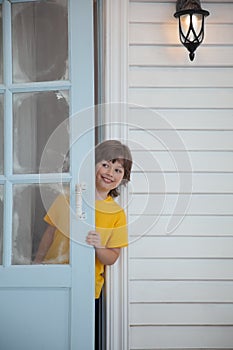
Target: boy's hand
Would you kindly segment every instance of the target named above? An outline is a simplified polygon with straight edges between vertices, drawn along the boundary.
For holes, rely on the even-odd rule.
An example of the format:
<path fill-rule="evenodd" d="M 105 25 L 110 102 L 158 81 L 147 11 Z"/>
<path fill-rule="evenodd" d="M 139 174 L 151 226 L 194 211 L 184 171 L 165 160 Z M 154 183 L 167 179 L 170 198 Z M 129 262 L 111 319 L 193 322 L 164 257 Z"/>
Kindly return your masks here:
<path fill-rule="evenodd" d="M 89 231 L 87 236 L 86 239 L 86 243 L 93 246 L 93 247 L 98 248 L 105 248 L 103 247 L 102 247 L 101 242 L 101 238 L 99 233 L 95 231 Z"/>
<path fill-rule="evenodd" d="M 95 249 L 95 253 L 100 262 L 104 265 L 111 265 L 115 263 L 119 256 L 120 252 L 120 248 L 107 248 L 101 245 L 101 238 L 99 233 L 95 231 L 89 231 L 87 236 L 86 239 L 86 243 L 94 247 Z"/>

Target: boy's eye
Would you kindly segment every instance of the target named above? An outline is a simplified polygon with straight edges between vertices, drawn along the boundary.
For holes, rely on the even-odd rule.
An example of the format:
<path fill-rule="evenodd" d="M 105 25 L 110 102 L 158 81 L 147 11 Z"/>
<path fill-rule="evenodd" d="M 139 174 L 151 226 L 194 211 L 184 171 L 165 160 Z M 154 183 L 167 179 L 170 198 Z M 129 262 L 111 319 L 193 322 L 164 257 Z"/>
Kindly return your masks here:
<path fill-rule="evenodd" d="M 122 169 L 115 169 L 116 172 L 121 174 L 122 173 Z"/>
<path fill-rule="evenodd" d="M 106 168 L 109 166 L 108 163 L 102 163 L 102 166 Z"/>

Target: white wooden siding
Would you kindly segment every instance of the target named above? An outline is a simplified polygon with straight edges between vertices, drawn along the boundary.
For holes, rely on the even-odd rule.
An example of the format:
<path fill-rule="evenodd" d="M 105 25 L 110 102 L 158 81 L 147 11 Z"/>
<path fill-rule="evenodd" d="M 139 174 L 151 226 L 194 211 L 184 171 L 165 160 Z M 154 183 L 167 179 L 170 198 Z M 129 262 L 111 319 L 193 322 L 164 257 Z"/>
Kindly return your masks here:
<path fill-rule="evenodd" d="M 193 62 L 189 61 L 187 50 L 179 43 L 176 20 L 173 16 L 175 9 L 175 1 L 137 0 L 129 2 L 129 33 L 128 98 L 130 105 L 128 117 L 128 134 L 134 160 L 132 182 L 129 187 L 128 217 L 129 221 L 129 331 L 130 337 L 129 348 L 141 350 L 150 349 L 233 349 L 233 15 L 233 1 L 206 0 L 202 2 L 202 7 L 210 12 L 210 16 L 206 19 L 206 31 L 204 43 L 198 49 Z M 169 234 L 168 227 L 173 217 L 177 224 Z M 183 200 L 187 207 L 176 207 L 178 198 Z"/>

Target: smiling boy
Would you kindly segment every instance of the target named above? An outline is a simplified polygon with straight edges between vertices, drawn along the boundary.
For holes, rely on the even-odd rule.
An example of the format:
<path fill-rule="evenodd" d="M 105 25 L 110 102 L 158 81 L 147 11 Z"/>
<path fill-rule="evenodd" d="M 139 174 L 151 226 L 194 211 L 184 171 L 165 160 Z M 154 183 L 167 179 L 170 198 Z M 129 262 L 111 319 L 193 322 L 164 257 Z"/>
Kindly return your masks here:
<path fill-rule="evenodd" d="M 86 243 L 94 247 L 95 251 L 95 298 L 99 299 L 104 280 L 104 266 L 114 264 L 120 255 L 120 249 L 128 245 L 127 225 L 125 211 L 113 199 L 119 195 L 119 186 L 124 185 L 130 180 L 130 176 L 132 164 L 132 158 L 130 150 L 127 146 L 116 140 L 108 140 L 99 144 L 95 150 L 96 178 L 95 199 L 95 230 L 88 232 L 86 239 Z M 69 213 L 68 196 L 59 195 L 50 208 L 44 219 L 49 224 L 42 238 L 35 258 L 34 263 L 38 264 L 43 263 L 48 263 L 64 264 L 69 263 Z M 60 227 L 63 228 L 61 233 Z"/>

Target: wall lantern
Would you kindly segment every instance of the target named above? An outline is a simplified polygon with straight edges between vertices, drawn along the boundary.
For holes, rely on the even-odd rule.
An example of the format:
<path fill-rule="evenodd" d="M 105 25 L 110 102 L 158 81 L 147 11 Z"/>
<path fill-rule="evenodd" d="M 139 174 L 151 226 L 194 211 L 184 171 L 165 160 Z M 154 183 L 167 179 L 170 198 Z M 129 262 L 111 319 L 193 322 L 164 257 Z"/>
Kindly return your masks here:
<path fill-rule="evenodd" d="M 186 47 L 189 52 L 189 57 L 192 62 L 195 55 L 194 53 L 197 48 L 202 42 L 204 38 L 204 18 L 209 15 L 209 12 L 201 8 L 200 0 L 177 0 L 176 7 L 176 13 L 173 15 L 177 18 L 179 18 L 179 34 L 181 43 Z"/>

